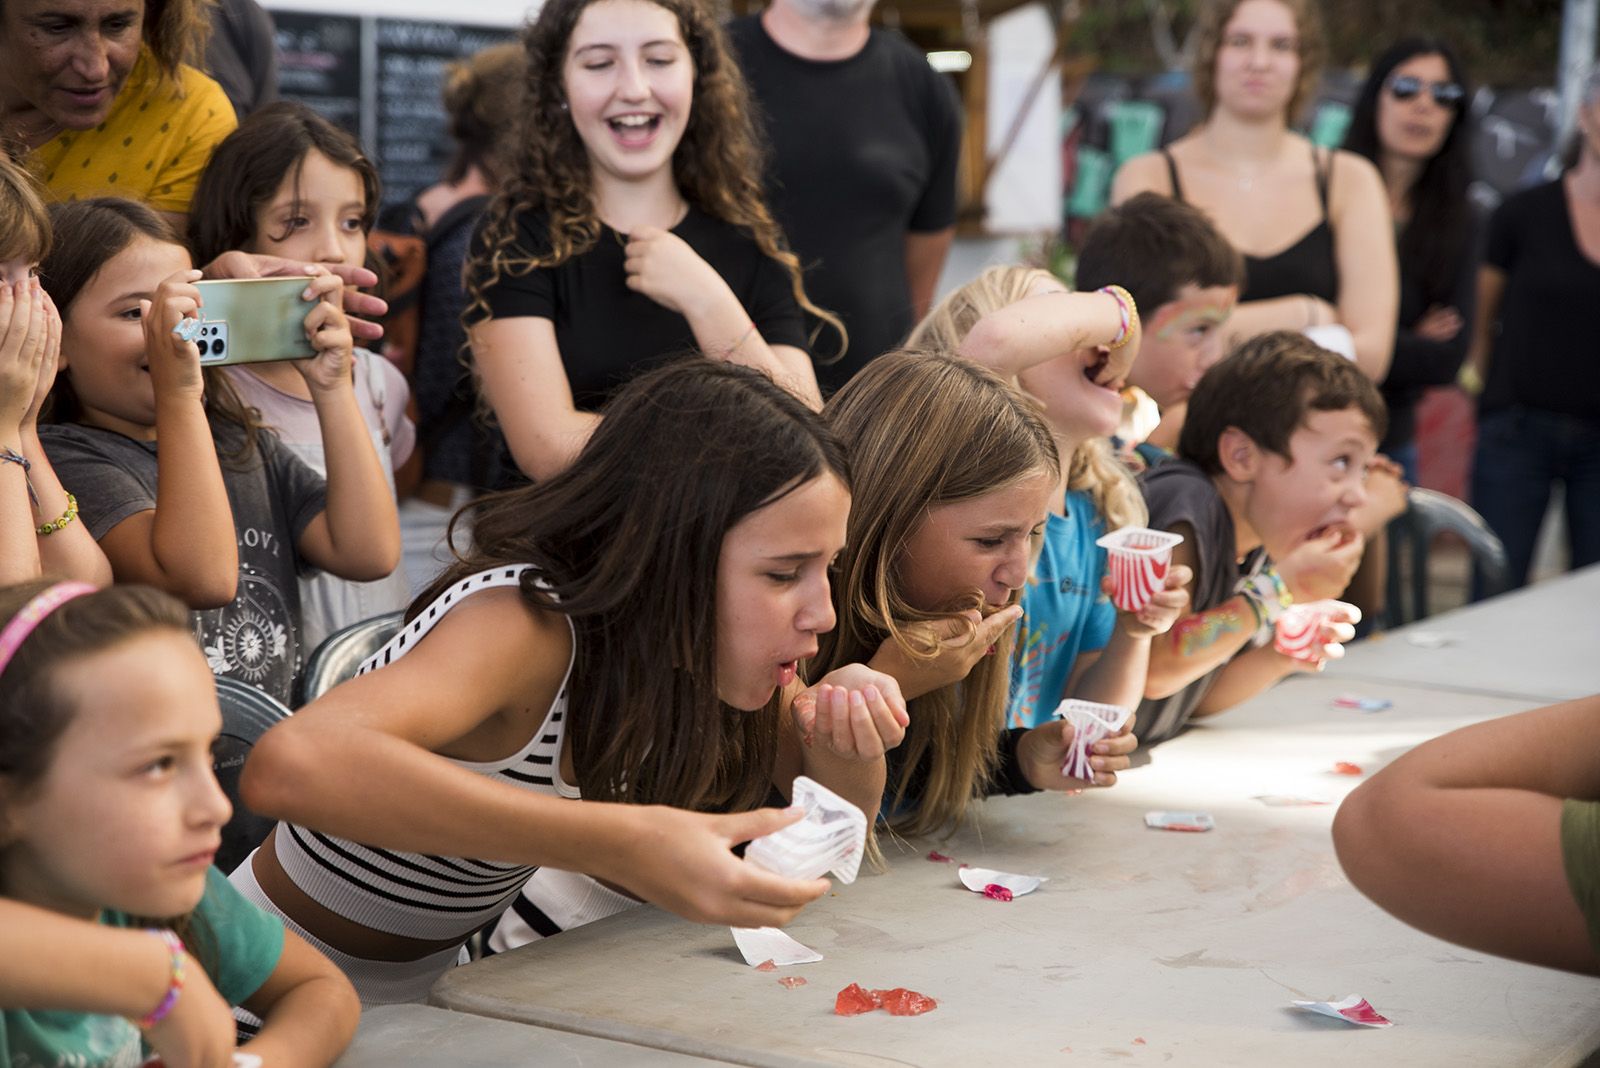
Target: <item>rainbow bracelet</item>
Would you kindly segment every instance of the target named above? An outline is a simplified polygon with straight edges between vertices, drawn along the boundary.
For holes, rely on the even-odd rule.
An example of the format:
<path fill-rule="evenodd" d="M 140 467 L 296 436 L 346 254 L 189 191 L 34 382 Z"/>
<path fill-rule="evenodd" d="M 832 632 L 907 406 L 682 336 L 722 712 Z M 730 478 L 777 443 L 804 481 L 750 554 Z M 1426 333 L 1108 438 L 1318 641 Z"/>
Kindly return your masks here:
<path fill-rule="evenodd" d="M 1122 286 L 1111 284 L 1102 287 L 1095 292 L 1109 294 L 1117 303 L 1121 321 L 1121 326 L 1118 334 L 1108 347 L 1112 351 L 1122 348 L 1131 340 L 1132 331 L 1139 322 L 1137 307 L 1132 295 Z"/>
<path fill-rule="evenodd" d="M 173 931 L 165 929 L 149 928 L 147 932 L 158 937 L 165 943 L 171 954 L 171 972 L 167 991 L 161 1002 L 148 1014 L 135 1022 L 141 1031 L 147 1031 L 163 1021 L 175 1007 L 184 984 L 186 951 L 183 943 Z"/>

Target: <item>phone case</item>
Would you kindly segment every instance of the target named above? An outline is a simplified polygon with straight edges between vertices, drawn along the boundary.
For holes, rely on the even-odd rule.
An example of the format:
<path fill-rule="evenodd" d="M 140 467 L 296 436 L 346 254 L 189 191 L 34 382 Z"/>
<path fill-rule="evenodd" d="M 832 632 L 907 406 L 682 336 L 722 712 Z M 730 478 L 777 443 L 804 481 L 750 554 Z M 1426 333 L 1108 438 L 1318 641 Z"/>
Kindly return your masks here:
<path fill-rule="evenodd" d="M 203 367 L 308 358 L 316 355 L 305 330 L 304 321 L 314 305 L 301 297 L 310 279 L 306 275 L 276 278 L 205 280 L 195 283 L 203 298 L 199 318 L 183 320 L 173 333 L 196 343 Z"/>

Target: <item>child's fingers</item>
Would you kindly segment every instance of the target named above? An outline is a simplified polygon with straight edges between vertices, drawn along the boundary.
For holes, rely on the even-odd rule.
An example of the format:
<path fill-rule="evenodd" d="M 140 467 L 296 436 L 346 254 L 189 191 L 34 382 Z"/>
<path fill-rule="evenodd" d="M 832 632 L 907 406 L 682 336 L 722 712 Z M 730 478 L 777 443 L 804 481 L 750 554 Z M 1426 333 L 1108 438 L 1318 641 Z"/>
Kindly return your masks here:
<path fill-rule="evenodd" d="M 1165 582 L 1165 591 L 1187 590 L 1194 577 L 1192 569 L 1186 565 L 1178 564 L 1170 567 Z M 1103 581 L 1109 582 L 1110 578 L 1108 574 Z"/>
<path fill-rule="evenodd" d="M 812 737 L 817 713 L 816 698 L 812 692 L 806 691 L 796 696 L 790 707 L 791 719 L 804 740 L 809 742 Z"/>
<path fill-rule="evenodd" d="M 842 755 L 852 753 L 854 746 L 853 730 L 849 702 L 850 691 L 842 687 L 831 687 L 824 698 L 829 708 L 829 721 L 831 729 L 830 743 L 834 751 Z"/>
<path fill-rule="evenodd" d="M 343 281 L 337 274 L 325 273 L 313 277 L 302 294 L 302 298 L 309 301 L 315 300 L 342 304 Z"/>
<path fill-rule="evenodd" d="M 1010 605 L 992 614 L 980 624 L 977 633 L 977 638 L 987 649 L 996 644 L 1009 628 L 1014 627 L 1024 614 L 1021 605 Z"/>
<path fill-rule="evenodd" d="M 767 808 L 715 817 L 715 828 L 717 833 L 725 837 L 729 847 L 771 834 L 795 823 L 804 816 L 804 809 L 797 807 L 783 808 Z"/>
<path fill-rule="evenodd" d="M 898 745 L 903 739 L 906 725 L 878 688 L 869 685 L 864 692 L 871 717 L 873 728 L 885 751 Z"/>
<path fill-rule="evenodd" d="M 864 692 L 860 690 L 851 690 L 848 694 L 848 703 L 851 732 L 851 745 L 849 750 L 841 751 L 841 755 L 846 752 L 863 759 L 872 759 L 883 755 L 884 747 Z"/>

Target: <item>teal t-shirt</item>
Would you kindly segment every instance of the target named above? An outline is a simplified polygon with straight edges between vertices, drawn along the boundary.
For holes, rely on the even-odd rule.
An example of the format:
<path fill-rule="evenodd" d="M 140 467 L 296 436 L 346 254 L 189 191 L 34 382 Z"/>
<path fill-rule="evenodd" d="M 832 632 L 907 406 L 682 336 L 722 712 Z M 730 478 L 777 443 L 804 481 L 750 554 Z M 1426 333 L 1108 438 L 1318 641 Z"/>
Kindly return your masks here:
<path fill-rule="evenodd" d="M 74 1012 L 7 1010 L 0 1011 L 0 1062 L 15 1068 L 137 1068 L 146 1057 L 136 1026 L 124 1018 Z M 196 927 L 206 932 L 215 966 L 209 977 L 228 1004 L 237 1006 L 261 988 L 276 967 L 285 942 L 282 923 L 241 896 L 218 869 L 208 870 L 205 893 L 196 910 Z M 111 926 L 125 927 L 133 925 L 127 916 L 107 910 L 99 921 Z"/>
<path fill-rule="evenodd" d="M 1094 543 L 1104 532 L 1104 524 L 1089 496 L 1081 491 L 1067 492 L 1063 515 L 1049 515 L 1038 560 L 1028 579 L 1020 602 L 1024 610 L 1012 672 L 1007 727 L 1036 727 L 1051 720 L 1079 654 L 1105 648 L 1115 626 L 1115 608 L 1100 587 L 1107 568 L 1106 551 Z"/>

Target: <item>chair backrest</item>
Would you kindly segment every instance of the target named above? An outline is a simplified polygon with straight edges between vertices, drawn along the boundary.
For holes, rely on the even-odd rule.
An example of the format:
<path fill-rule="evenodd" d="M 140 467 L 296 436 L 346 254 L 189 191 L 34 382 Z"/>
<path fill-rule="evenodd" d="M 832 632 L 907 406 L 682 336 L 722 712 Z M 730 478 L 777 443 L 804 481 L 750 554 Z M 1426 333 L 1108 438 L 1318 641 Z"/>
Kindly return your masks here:
<path fill-rule="evenodd" d="M 398 632 L 403 622 L 404 612 L 394 612 L 348 626 L 328 636 L 310 655 L 301 680 L 299 705 L 307 704 L 338 684 L 354 676 L 361 663 L 375 653 Z"/>
<path fill-rule="evenodd" d="M 1483 577 L 1485 593 L 1489 596 L 1502 592 L 1509 586 L 1509 568 L 1504 545 L 1478 513 L 1462 501 L 1443 493 L 1421 488 L 1412 488 L 1408 493 L 1408 510 L 1391 527 L 1391 564 L 1408 549 L 1412 608 L 1409 614 L 1402 611 L 1398 601 L 1400 586 L 1398 570 L 1391 565 L 1389 587 L 1389 614 L 1396 623 L 1411 622 L 1429 616 L 1428 563 L 1433 540 L 1441 533 L 1450 533 L 1460 538 L 1467 546 L 1474 565 Z"/>
<path fill-rule="evenodd" d="M 213 771 L 233 806 L 233 815 L 222 831 L 222 842 L 215 860 L 216 867 L 230 873 L 271 831 L 274 821 L 252 812 L 245 806 L 240 795 L 239 783 L 245 761 L 257 740 L 272 726 L 292 714 L 290 710 L 271 696 L 247 684 L 231 678 L 216 678 L 216 685 L 223 726 L 213 750 Z"/>

